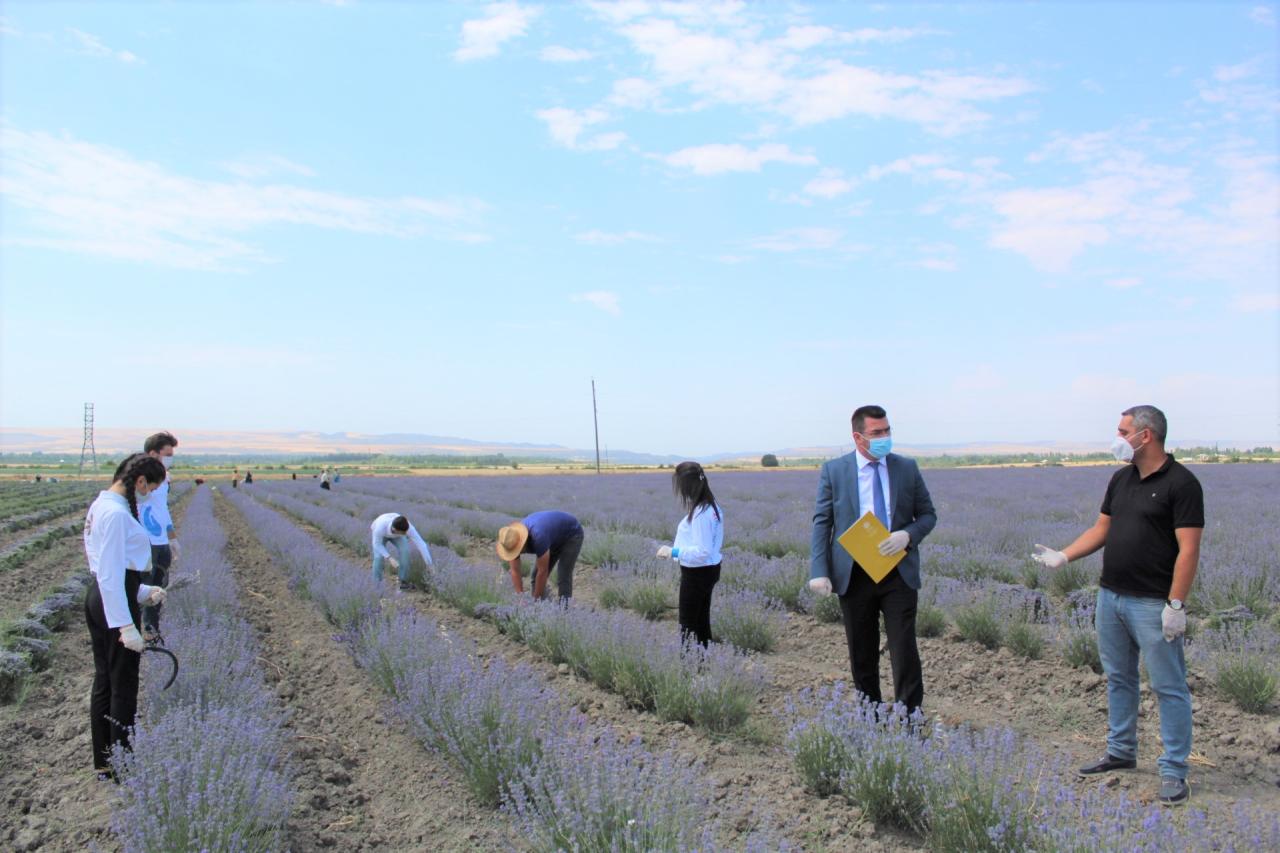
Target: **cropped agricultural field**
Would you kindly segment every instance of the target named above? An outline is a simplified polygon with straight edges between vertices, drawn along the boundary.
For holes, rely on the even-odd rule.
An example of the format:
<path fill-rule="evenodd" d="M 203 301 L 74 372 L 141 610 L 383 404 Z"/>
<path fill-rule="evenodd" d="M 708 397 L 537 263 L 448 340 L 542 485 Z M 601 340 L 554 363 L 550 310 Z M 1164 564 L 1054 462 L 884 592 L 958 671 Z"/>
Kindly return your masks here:
<path fill-rule="evenodd" d="M 1052 575 L 1028 560 L 1034 542 L 1060 548 L 1094 520 L 1111 468 L 927 470 L 940 524 L 924 544 L 920 627 L 928 722 L 922 733 L 864 712 L 847 691 L 848 661 L 838 609 L 804 592 L 816 471 L 712 474 L 726 520 L 724 570 L 712 604 L 715 643 L 708 652 L 680 648 L 675 621 L 677 571 L 653 552 L 673 535 L 679 513 L 666 475 L 343 479 L 331 492 L 306 479 L 198 486 L 182 501 L 179 528 L 185 547 L 174 575 L 199 578 L 169 598 L 166 638 L 184 664 L 174 687 L 161 691 L 162 663 L 146 656 L 136 749 L 119 787 L 91 781 L 86 706 L 91 663 L 82 615 L 72 605 L 40 631 L 27 625 L 48 596 L 75 597 L 86 574 L 78 537 L 67 537 L 2 569 L 43 580 L 13 587 L 3 617 L 27 671 L 2 713 L 0 842 L 18 850 L 363 850 L 1091 850 L 1280 849 L 1280 501 L 1280 466 L 1194 466 L 1205 488 L 1207 520 L 1188 651 L 1196 715 L 1191 806 L 1171 812 L 1155 804 L 1158 726 L 1154 700 L 1143 687 L 1139 770 L 1085 783 L 1071 771 L 1105 749 L 1106 699 L 1091 633 L 1091 595 L 1101 566 L 1097 556 Z M 570 608 L 517 600 L 492 548 L 499 525 L 547 507 L 573 512 L 587 529 Z M 417 589 L 399 595 L 369 577 L 369 522 L 390 509 L 406 514 L 432 546 L 435 567 L 415 566 Z M 3 486 L 0 522 L 32 514 Z"/>

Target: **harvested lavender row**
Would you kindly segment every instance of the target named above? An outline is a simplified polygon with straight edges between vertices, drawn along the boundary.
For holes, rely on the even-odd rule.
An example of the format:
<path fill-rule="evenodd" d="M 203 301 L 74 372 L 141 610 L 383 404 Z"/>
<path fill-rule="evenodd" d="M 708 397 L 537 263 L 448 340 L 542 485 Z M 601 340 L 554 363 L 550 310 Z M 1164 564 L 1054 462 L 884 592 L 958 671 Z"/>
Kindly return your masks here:
<path fill-rule="evenodd" d="M 1074 777 L 1063 756 L 1049 753 L 1009 730 L 997 727 L 981 730 L 927 723 L 921 716 L 907 717 L 903 708 L 856 700 L 845 683 L 802 695 L 788 708 L 792 723 L 786 742 L 807 789 L 822 796 L 839 795 L 860 806 L 871 820 L 887 823 L 921 836 L 931 851 L 977 851 L 1047 850 L 1057 853 L 1089 853 L 1096 850 L 1123 850 L 1138 853 L 1169 853 L 1186 850 L 1232 851 L 1280 849 L 1280 817 L 1246 802 L 1230 813 L 1209 814 L 1192 808 L 1174 812 L 1155 804 L 1143 804 L 1100 784 L 1082 790 L 1069 781 Z"/>
<path fill-rule="evenodd" d="M 362 596 L 376 603 L 378 590 L 361 565 L 339 559 L 282 515 L 242 493 L 228 495 L 257 535 L 284 563 L 294 587 L 306 592 L 347 636 L 358 662 L 393 700 L 393 705 L 426 747 L 458 765 L 476 797 L 517 817 L 530 850 L 596 849 L 631 850 L 714 850 L 715 824 L 705 820 L 710 804 L 699 765 L 691 765 L 674 752 L 652 753 L 637 741 L 621 742 L 611 730 L 588 722 L 528 667 L 508 665 L 499 658 L 482 664 L 470 642 L 447 635 L 438 624 L 406 607 L 352 607 L 350 599 Z M 745 841 L 751 849 L 789 849 L 785 841 L 763 832 Z M 349 580 L 344 587 L 335 576 L 340 572 Z"/>
<path fill-rule="evenodd" d="M 295 794 L 284 726 L 286 716 L 253 663 L 258 653 L 249 625 L 238 617 L 238 593 L 223 551 L 227 539 L 212 514 L 212 497 L 209 488 L 195 491 L 183 522 L 184 556 L 180 572 L 199 576 L 199 581 L 175 592 L 166 602 L 163 625 L 166 644 L 181 660 L 180 674 L 170 690 L 160 690 L 169 673 L 169 661 L 153 654 L 144 655 L 140 704 L 143 711 L 132 740 L 132 752 L 113 756 L 113 766 L 120 781 L 120 797 L 112 813 L 112 826 L 125 851 L 213 850 L 272 851 L 285 847 L 285 828 Z"/>

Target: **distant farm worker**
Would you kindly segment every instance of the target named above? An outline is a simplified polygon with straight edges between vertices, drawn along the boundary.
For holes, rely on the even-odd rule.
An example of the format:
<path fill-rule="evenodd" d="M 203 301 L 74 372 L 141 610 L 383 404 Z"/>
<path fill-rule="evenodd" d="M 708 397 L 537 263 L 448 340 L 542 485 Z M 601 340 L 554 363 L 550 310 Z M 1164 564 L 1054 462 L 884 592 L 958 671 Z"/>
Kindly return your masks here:
<path fill-rule="evenodd" d="M 175 527 L 167 504 L 170 486 L 170 479 L 167 474 L 164 482 L 150 493 L 146 500 L 139 505 L 139 519 L 149 535 L 151 546 L 151 573 L 145 580 L 150 585 L 164 587 L 169 584 L 168 575 L 174 558 L 180 556 L 180 547 Z M 159 432 L 148 437 L 144 443 L 144 452 L 161 463 L 167 471 L 172 467 L 177 440 L 170 432 Z M 142 622 L 144 638 L 151 640 L 159 635 L 161 608 L 158 604 L 144 607 L 142 611 Z"/>
<path fill-rule="evenodd" d="M 924 688 L 916 635 L 917 594 L 921 586 L 919 546 L 938 521 L 927 487 L 914 460 L 891 452 L 892 438 L 886 411 L 876 404 L 857 408 L 851 418 L 854 452 L 823 464 L 814 513 L 811 543 L 810 589 L 820 595 L 838 593 L 854 684 L 864 697 L 877 703 L 882 701 L 879 679 L 880 615 L 884 616 L 896 700 L 913 713 L 923 704 Z M 878 583 L 874 581 L 835 540 L 870 510 L 891 533 L 877 546 L 881 555 L 890 556 L 905 551 L 905 557 Z"/>
<path fill-rule="evenodd" d="M 166 466 L 145 452 L 127 457 L 116 470 L 110 488 L 101 492 L 88 510 L 83 530 L 85 552 L 95 583 L 88 588 L 84 607 L 94 658 L 95 671 L 90 700 L 91 733 L 94 768 L 101 779 L 112 778 L 109 754 L 112 747 L 129 748 L 129 729 L 134 725 L 137 703 L 140 655 L 146 645 L 139 630 L 140 605 L 161 605 L 165 596 L 165 588 L 142 583 L 150 566 L 152 550 L 150 536 L 138 519 L 138 504 L 166 481 Z"/>
<path fill-rule="evenodd" d="M 1139 656 L 1144 659 L 1151 689 L 1157 695 L 1163 753 L 1157 761 L 1160 777 L 1159 801 L 1167 806 L 1185 803 L 1190 795 L 1186 780 L 1192 743 L 1192 702 L 1188 686 L 1183 645 L 1186 623 L 1185 604 L 1196 574 L 1205 519 L 1203 493 L 1199 480 L 1165 450 L 1167 419 L 1157 407 L 1139 404 L 1123 412 L 1110 450 L 1125 465 L 1110 478 L 1096 523 L 1060 552 L 1036 544 L 1033 559 L 1052 570 L 1103 549 L 1103 564 L 1095 612 L 1100 657 L 1106 678 L 1109 716 L 1106 756 L 1078 771 L 1083 777 L 1136 768 L 1139 700 Z"/>
<path fill-rule="evenodd" d="M 245 476 L 244 480 L 245 484 L 253 484 L 253 476 L 251 470 L 247 470 Z"/>
<path fill-rule="evenodd" d="M 513 587 L 517 593 L 524 593 L 521 569 L 521 553 L 535 554 L 532 582 L 532 594 L 535 599 L 547 597 L 547 582 L 552 568 L 557 569 L 559 599 L 565 602 L 572 597 L 573 571 L 583 543 L 584 531 L 578 519 L 569 513 L 550 510 L 536 512 L 499 530 L 496 548 L 499 557 L 509 565 Z"/>
<path fill-rule="evenodd" d="M 335 470 L 333 477 L 333 484 L 336 485 L 341 482 L 341 475 L 340 471 Z"/>
<path fill-rule="evenodd" d="M 679 522 L 673 545 L 662 545 L 656 556 L 676 560 L 680 567 L 680 582 L 678 604 L 679 627 L 685 640 L 707 646 L 711 639 L 710 609 L 713 590 L 720 578 L 724 532 L 722 511 L 717 504 L 701 464 L 687 460 L 676 466 L 672 479 L 673 489 L 687 513 Z"/>
<path fill-rule="evenodd" d="M 327 490 L 331 490 L 330 481 L 330 476 L 328 468 L 324 468 L 320 475 L 319 484 L 321 489 Z"/>
<path fill-rule="evenodd" d="M 392 512 L 379 515 L 371 525 L 373 558 L 372 571 L 374 580 L 380 584 L 384 575 L 384 563 L 398 573 L 399 589 L 403 591 L 409 588 L 408 577 L 410 566 L 410 541 L 429 567 L 433 564 L 428 545 L 404 516 Z M 390 553 L 394 547 L 396 554 Z"/>

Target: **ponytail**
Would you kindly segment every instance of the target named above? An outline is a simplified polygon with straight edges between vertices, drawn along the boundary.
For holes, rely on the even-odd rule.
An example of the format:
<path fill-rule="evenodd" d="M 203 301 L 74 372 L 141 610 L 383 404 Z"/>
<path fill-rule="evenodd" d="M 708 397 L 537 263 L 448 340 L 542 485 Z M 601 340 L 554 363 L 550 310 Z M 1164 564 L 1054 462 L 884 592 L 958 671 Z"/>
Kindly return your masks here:
<path fill-rule="evenodd" d="M 125 496 L 134 519 L 138 519 L 138 512 L 136 494 L 136 483 L 139 476 L 144 477 L 149 484 L 156 485 L 164 482 L 167 472 L 163 465 L 159 460 L 144 453 L 135 453 L 124 459 L 117 468 L 113 476 L 113 483 L 124 482 Z"/>

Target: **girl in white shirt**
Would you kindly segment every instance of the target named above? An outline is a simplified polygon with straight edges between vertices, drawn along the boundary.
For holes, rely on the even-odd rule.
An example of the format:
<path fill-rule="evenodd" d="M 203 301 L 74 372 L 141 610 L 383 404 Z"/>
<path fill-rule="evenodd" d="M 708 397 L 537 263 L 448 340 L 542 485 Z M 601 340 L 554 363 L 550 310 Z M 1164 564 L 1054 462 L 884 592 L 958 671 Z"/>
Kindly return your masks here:
<path fill-rule="evenodd" d="M 723 515 L 707 482 L 704 470 L 698 462 L 687 461 L 677 465 L 673 477 L 673 488 L 687 514 L 679 523 L 673 545 L 664 545 L 658 551 L 659 557 L 677 560 L 681 570 L 678 613 L 681 634 L 705 647 L 711 639 L 710 610 L 713 589 L 720 577 L 723 541 Z"/>
<path fill-rule="evenodd" d="M 129 749 L 128 730 L 134 724 L 137 701 L 140 655 L 145 646 L 139 630 L 140 604 L 157 605 L 164 601 L 165 589 L 140 582 L 150 569 L 151 547 L 148 533 L 138 520 L 138 503 L 166 481 L 165 465 L 144 452 L 127 457 L 116 470 L 110 488 L 101 492 L 88 511 L 83 530 L 85 551 L 95 583 L 90 586 L 85 599 L 85 612 L 94 656 L 95 674 L 90 700 L 91 729 L 94 767 L 101 779 L 112 776 L 109 757 L 112 747 Z"/>

